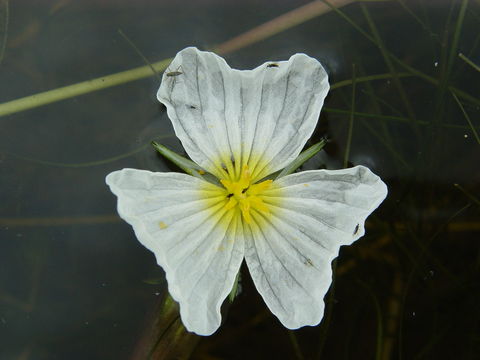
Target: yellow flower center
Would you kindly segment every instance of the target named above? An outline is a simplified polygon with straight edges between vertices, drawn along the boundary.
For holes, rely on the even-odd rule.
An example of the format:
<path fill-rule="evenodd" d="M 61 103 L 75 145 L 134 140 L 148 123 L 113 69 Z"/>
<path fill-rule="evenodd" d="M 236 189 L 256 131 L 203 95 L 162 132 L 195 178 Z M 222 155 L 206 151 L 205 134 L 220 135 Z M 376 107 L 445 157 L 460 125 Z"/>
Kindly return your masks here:
<path fill-rule="evenodd" d="M 271 187 L 272 180 L 267 180 L 256 184 L 252 184 L 251 179 L 251 175 L 247 165 L 244 165 L 241 172 L 239 179 L 235 181 L 223 179 L 220 181 L 227 191 L 227 197 L 226 210 L 229 210 L 238 207 L 246 223 L 251 223 L 251 211 L 254 210 L 269 213 L 269 209 L 263 201 L 262 192 Z"/>

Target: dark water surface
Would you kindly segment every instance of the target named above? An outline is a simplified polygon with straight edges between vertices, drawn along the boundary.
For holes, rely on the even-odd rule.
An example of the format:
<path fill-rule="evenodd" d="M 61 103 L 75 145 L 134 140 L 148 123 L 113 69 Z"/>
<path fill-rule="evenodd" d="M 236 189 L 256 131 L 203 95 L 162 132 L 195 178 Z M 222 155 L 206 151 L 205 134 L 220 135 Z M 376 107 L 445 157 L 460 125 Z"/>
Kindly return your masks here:
<path fill-rule="evenodd" d="M 480 138 L 480 72 L 457 55 L 461 53 L 480 66 L 480 5 L 478 1 L 395 1 L 354 3 L 318 17 L 225 56 L 231 67 L 250 69 L 268 60 L 282 60 L 299 51 L 321 60 L 336 86 L 328 96 L 313 140 L 327 134 L 331 140 L 323 152 L 308 162 L 304 168 L 342 168 L 349 141 L 348 132 L 354 107 L 349 166 L 363 163 L 384 179 L 391 194 L 367 223 L 367 235 L 349 248 L 343 248 L 337 262 L 334 288 L 327 296 L 327 312 L 320 326 L 289 332 L 268 311 L 244 270 L 243 291 L 229 310 L 224 324 L 214 336 L 202 338 L 191 358 L 198 359 L 477 359 L 480 353 Z M 181 152 L 165 111 L 156 100 L 159 79 L 152 77 L 5 116 L 0 118 L 0 359 L 130 359 L 167 287 L 153 255 L 139 244 L 130 227 L 116 216 L 116 200 L 104 184 L 105 174 L 126 167 L 163 171 L 173 170 L 148 144 L 153 139 Z M 208 49 L 308 2 L 299 0 L 269 1 L 152 1 L 71 1 L 0 1 L 0 50 L 7 39 L 0 65 L 0 103 L 143 65 L 143 60 L 118 32 L 120 28 L 151 62 L 169 58 L 188 45 Z M 364 81 L 366 76 L 384 74 L 383 80 Z M 134 152 L 118 160 L 96 162 Z M 356 83 L 339 86 L 344 79 Z"/>

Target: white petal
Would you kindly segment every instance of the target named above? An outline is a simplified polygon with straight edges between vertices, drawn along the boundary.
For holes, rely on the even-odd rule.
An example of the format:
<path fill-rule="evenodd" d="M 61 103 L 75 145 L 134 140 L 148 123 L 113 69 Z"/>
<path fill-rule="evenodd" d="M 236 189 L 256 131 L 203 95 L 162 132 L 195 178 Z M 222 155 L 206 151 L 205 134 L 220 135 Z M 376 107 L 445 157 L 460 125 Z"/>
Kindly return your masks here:
<path fill-rule="evenodd" d="M 286 327 L 294 329 L 307 325 L 316 325 L 322 320 L 324 309 L 323 298 L 330 286 L 332 277 L 331 262 L 337 256 L 341 245 L 350 244 L 364 234 L 364 224 L 366 217 L 386 198 L 387 188 L 381 179 L 365 167 L 359 166 L 350 169 L 331 171 L 324 170 L 303 172 L 287 176 L 276 181 L 276 188 L 266 191 L 264 202 L 270 206 L 270 214 L 256 213 L 250 227 L 245 229 L 245 248 L 246 260 L 256 287 L 270 309 Z"/>
<path fill-rule="evenodd" d="M 140 242 L 155 254 L 159 265 L 165 270 L 170 293 L 175 300 L 179 302 L 182 321 L 187 329 L 201 335 L 210 335 L 218 329 L 221 321 L 220 306 L 232 288 L 244 254 L 244 243 L 242 229 L 237 227 L 238 220 L 232 220 L 232 213 L 223 211 L 224 195 L 220 201 L 218 187 L 188 175 L 173 173 L 154 173 L 147 171 L 127 169 L 108 174 L 106 181 L 112 191 L 118 198 L 118 212 L 123 219 L 133 226 L 136 235 Z"/>
<path fill-rule="evenodd" d="M 202 52 L 194 48 L 188 48 L 179 52 L 164 75 L 157 95 L 159 100 L 167 106 L 168 114 L 185 149 L 192 159 L 200 165 L 220 178 L 226 177 L 222 167 L 227 167 L 233 157 L 237 171 L 242 168 L 242 164 L 248 164 L 255 181 L 263 177 L 286 166 L 295 159 L 315 128 L 324 99 L 329 89 L 328 76 L 318 61 L 304 54 L 295 54 L 287 61 L 266 63 L 253 70 L 232 70 L 223 59 L 210 52 Z"/>

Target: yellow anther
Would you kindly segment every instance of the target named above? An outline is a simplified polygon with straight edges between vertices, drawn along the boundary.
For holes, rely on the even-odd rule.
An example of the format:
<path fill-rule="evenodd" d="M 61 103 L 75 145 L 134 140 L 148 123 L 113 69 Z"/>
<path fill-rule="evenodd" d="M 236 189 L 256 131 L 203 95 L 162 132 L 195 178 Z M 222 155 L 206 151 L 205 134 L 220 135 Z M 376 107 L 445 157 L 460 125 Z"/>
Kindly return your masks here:
<path fill-rule="evenodd" d="M 236 206 L 238 202 L 235 198 L 236 197 L 231 196 L 229 199 L 228 203 L 225 205 L 225 209 L 228 210 L 229 210 Z"/>
<path fill-rule="evenodd" d="M 244 184 L 250 185 L 251 177 L 251 175 L 247 164 L 243 165 L 241 174 L 240 181 L 241 182 Z"/>
<path fill-rule="evenodd" d="M 248 224 L 252 223 L 251 222 L 251 217 L 250 212 L 251 211 L 242 209 L 241 212 L 242 210 L 242 214 L 244 221 Z"/>
<path fill-rule="evenodd" d="M 267 206 L 266 206 L 261 198 L 256 196 L 249 196 L 248 199 L 249 204 L 250 202 L 250 206 L 261 211 L 265 212 L 269 212 L 269 210 Z"/>
<path fill-rule="evenodd" d="M 246 223 L 251 223 L 251 210 L 269 213 L 267 205 L 263 202 L 262 193 L 271 186 L 273 180 L 267 180 L 257 184 L 251 184 L 251 175 L 247 165 L 243 165 L 241 173 L 237 181 L 224 179 L 220 180 L 223 186 L 225 187 L 227 196 L 226 200 L 225 209 L 228 210 L 232 209 L 237 206 L 239 208 L 243 218 Z"/>
<path fill-rule="evenodd" d="M 226 188 L 228 192 L 233 194 L 234 192 L 234 186 L 232 182 L 231 181 L 222 179 L 220 181 L 225 188 Z"/>
<path fill-rule="evenodd" d="M 251 185 L 248 190 L 247 193 L 249 195 L 255 195 L 259 194 L 270 187 L 272 182 L 272 180 L 267 180 L 260 183 Z"/>

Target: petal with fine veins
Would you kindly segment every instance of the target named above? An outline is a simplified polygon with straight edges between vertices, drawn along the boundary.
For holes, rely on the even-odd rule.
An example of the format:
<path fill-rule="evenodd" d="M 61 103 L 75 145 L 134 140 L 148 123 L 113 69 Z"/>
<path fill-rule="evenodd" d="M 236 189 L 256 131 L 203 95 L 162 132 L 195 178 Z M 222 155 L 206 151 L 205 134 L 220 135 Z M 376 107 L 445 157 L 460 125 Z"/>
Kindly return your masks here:
<path fill-rule="evenodd" d="M 123 219 L 133 226 L 136 235 L 140 242 L 155 254 L 159 265 L 165 270 L 169 287 L 169 291 L 173 298 L 180 303 L 180 311 L 183 323 L 187 329 L 201 335 L 209 335 L 216 331 L 221 321 L 220 306 L 232 288 L 244 254 L 244 244 L 242 228 L 238 226 L 239 218 L 234 212 L 225 210 L 225 196 L 219 187 L 188 175 L 173 173 L 156 173 L 140 170 L 125 169 L 108 174 L 106 181 L 112 191 L 118 198 L 118 212 Z"/>
<path fill-rule="evenodd" d="M 167 106 L 167 110 L 176 132 L 189 156 L 201 166 L 220 178 L 227 178 L 223 168 L 235 167 L 237 175 L 246 163 L 252 174 L 252 180 L 257 181 L 267 175 L 284 167 L 296 158 L 307 140 L 315 128 L 323 102 L 329 88 L 327 74 L 318 61 L 304 54 L 293 55 L 289 60 L 273 63 L 266 63 L 252 70 L 232 70 L 222 58 L 212 53 L 199 51 L 195 48 L 188 48 L 179 52 L 169 67 L 169 72 L 165 73 L 157 95 L 159 100 Z"/>
<path fill-rule="evenodd" d="M 387 188 L 380 178 L 362 165 L 349 169 L 332 171 L 324 170 L 302 172 L 287 176 L 275 181 L 275 187 L 262 193 L 264 203 L 271 209 L 268 214 L 258 212 L 253 215 L 251 225 L 245 228 L 245 253 L 247 264 L 255 284 L 267 305 L 286 327 L 293 329 L 308 325 L 317 325 L 323 317 L 324 306 L 323 299 L 330 285 L 332 275 L 331 262 L 338 254 L 340 246 L 350 244 L 364 235 L 364 222 L 368 215 L 380 205 L 387 193 Z"/>

